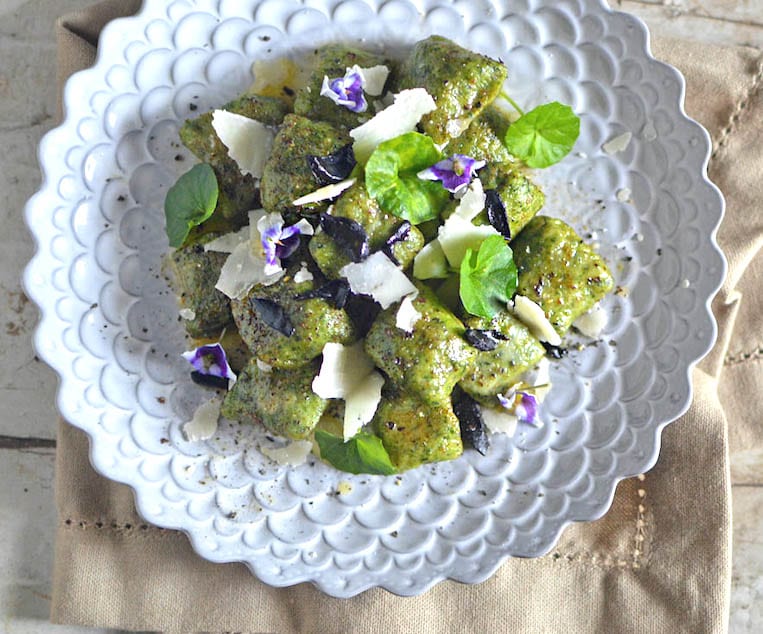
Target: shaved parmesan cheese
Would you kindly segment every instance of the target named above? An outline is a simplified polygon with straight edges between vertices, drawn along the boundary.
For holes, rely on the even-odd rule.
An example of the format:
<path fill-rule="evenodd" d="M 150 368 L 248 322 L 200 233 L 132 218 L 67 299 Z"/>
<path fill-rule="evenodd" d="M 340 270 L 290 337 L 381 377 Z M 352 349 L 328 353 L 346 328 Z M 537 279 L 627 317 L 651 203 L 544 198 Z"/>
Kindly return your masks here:
<path fill-rule="evenodd" d="M 576 319 L 573 325 L 576 329 L 584 335 L 593 338 L 598 337 L 606 326 L 608 319 L 606 312 L 602 308 L 598 302 L 593 308 Z"/>
<path fill-rule="evenodd" d="M 371 96 L 380 96 L 383 90 L 390 72 L 389 68 L 383 64 L 368 68 L 360 68 L 356 66 L 354 68 L 363 78 L 365 84 L 363 89 L 365 93 Z"/>
<path fill-rule="evenodd" d="M 461 197 L 460 202 L 454 213 L 456 215 L 470 222 L 485 208 L 486 198 L 482 184 L 479 178 L 475 178 L 466 190 L 465 194 Z"/>
<path fill-rule="evenodd" d="M 284 276 L 283 270 L 269 274 L 265 273 L 265 263 L 264 258 L 258 258 L 253 254 L 248 241 L 237 246 L 227 259 L 223 266 L 215 288 L 231 299 L 242 299 L 255 284 L 272 285 Z"/>
<path fill-rule="evenodd" d="M 518 421 L 516 416 L 504 410 L 500 410 L 490 407 L 480 406 L 480 412 L 484 423 L 491 433 L 504 433 L 511 437 L 514 435 Z"/>
<path fill-rule="evenodd" d="M 413 305 L 413 301 L 418 295 L 418 293 L 406 296 L 401 303 L 396 315 L 396 327 L 408 333 L 412 333 L 415 323 L 423 316 L 415 308 Z"/>
<path fill-rule="evenodd" d="M 374 416 L 381 398 L 381 394 L 385 379 L 378 371 L 374 371 L 360 382 L 355 389 L 345 397 L 345 409 L 343 425 L 343 435 L 345 442 L 360 432 L 363 425 L 371 421 Z"/>
<path fill-rule="evenodd" d="M 212 125 L 219 138 L 228 149 L 229 156 L 236 161 L 242 174 L 248 174 L 258 179 L 262 177 L 265 164 L 271 152 L 275 133 L 260 122 L 241 115 L 221 110 L 215 110 L 212 115 Z"/>
<path fill-rule="evenodd" d="M 273 447 L 262 445 L 260 448 L 261 453 L 280 465 L 293 466 L 304 464 L 313 447 L 313 442 L 306 440 L 296 440 L 291 442 L 287 445 L 282 447 Z"/>
<path fill-rule="evenodd" d="M 292 201 L 292 205 L 299 206 L 329 200 L 337 197 L 350 187 L 356 183 L 356 178 L 348 179 L 322 187 L 311 193 Z"/>
<path fill-rule="evenodd" d="M 259 370 L 265 373 L 269 373 L 273 370 L 272 366 L 264 362 L 259 359 L 256 359 L 256 364 Z"/>
<path fill-rule="evenodd" d="M 217 430 L 221 407 L 223 402 L 221 396 L 215 396 L 210 400 L 200 405 L 195 411 L 192 420 L 184 424 L 182 429 L 185 436 L 191 442 L 207 440 L 211 438 Z"/>
<path fill-rule="evenodd" d="M 190 321 L 195 319 L 196 315 L 195 311 L 189 308 L 183 308 L 179 310 L 179 314 L 181 318 Z"/>
<path fill-rule="evenodd" d="M 627 132 L 615 137 L 603 145 L 602 148 L 604 152 L 611 155 L 624 151 L 628 146 L 632 138 L 632 132 Z"/>
<path fill-rule="evenodd" d="M 340 274 L 347 279 L 353 293 L 358 294 L 369 295 L 385 309 L 405 296 L 417 292 L 416 288 L 404 273 L 382 252 L 378 251 L 359 263 L 351 263 L 345 266 L 340 270 Z"/>
<path fill-rule="evenodd" d="M 436 278 L 447 278 L 449 274 L 448 262 L 439 240 L 435 239 L 424 246 L 414 258 L 413 273 L 414 277 L 421 280 Z"/>
<path fill-rule="evenodd" d="M 382 142 L 396 137 L 408 132 L 414 131 L 422 116 L 436 109 L 435 100 L 422 88 L 415 88 L 402 91 L 394 97 L 394 103 L 383 110 L 361 126 L 350 131 L 350 135 L 354 140 L 353 148 L 356 159 L 359 163 L 365 163 L 375 148 Z"/>
<path fill-rule="evenodd" d="M 326 343 L 323 349 L 323 358 L 320 371 L 313 381 L 312 386 L 313 392 L 322 398 L 343 398 L 354 390 L 362 380 L 374 370 L 373 362 L 364 351 L 363 342 L 359 341 L 351 346 L 345 346 L 341 344 L 332 342 Z"/>
<path fill-rule="evenodd" d="M 538 339 L 549 343 L 552 345 L 561 345 L 561 338 L 546 317 L 541 307 L 530 299 L 521 295 L 516 295 L 514 299 L 513 308 L 513 312 L 516 317 L 525 324 Z"/>
<path fill-rule="evenodd" d="M 227 253 L 232 253 L 239 244 L 250 241 L 250 228 L 246 226 L 237 231 L 225 234 L 204 244 L 204 250 L 209 251 Z"/>
<path fill-rule="evenodd" d="M 376 371 L 373 362 L 364 351 L 363 342 L 360 341 L 348 347 L 337 343 L 328 343 L 324 346 L 322 363 L 320 371 L 313 381 L 312 386 L 313 392 L 323 398 L 340 398 L 345 400 L 344 431 L 345 441 L 355 435 L 364 424 L 371 421 L 381 398 L 381 389 L 384 383 L 384 377 Z"/>
<path fill-rule="evenodd" d="M 466 118 L 460 119 L 457 118 L 449 120 L 446 124 L 446 132 L 450 138 L 456 138 L 460 136 L 468 127 L 471 120 Z"/>
<path fill-rule="evenodd" d="M 438 230 L 438 240 L 447 259 L 452 267 L 459 268 L 468 249 L 478 250 L 482 242 L 488 237 L 495 235 L 502 235 L 490 225 L 475 225 L 470 221 L 457 214 L 452 214 Z"/>
<path fill-rule="evenodd" d="M 300 270 L 294 275 L 294 282 L 298 284 L 309 281 L 312 281 L 314 278 L 313 274 L 308 270 L 305 262 L 302 262 Z"/>

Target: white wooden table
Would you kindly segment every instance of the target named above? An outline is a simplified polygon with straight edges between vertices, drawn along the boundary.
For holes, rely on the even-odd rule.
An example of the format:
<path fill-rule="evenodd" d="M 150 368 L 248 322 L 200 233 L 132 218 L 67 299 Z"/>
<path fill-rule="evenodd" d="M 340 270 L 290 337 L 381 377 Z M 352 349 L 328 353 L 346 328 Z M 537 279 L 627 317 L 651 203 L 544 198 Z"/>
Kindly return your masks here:
<path fill-rule="evenodd" d="M 55 519 L 53 496 L 56 379 L 52 371 L 36 358 L 30 340 L 37 314 L 24 295 L 18 279 L 34 248 L 23 224 L 21 208 L 40 183 L 35 153 L 39 138 L 53 126 L 56 107 L 54 20 L 58 15 L 90 4 L 92 0 L 0 0 L 0 193 L 0 221 L 3 227 L 0 244 L 0 404 L 5 414 L 0 421 L 0 517 L 0 628 L 3 633 L 37 634 L 105 631 L 47 624 Z M 742 464 L 732 464 L 734 511 L 734 547 L 730 631 L 735 634 L 763 632 L 763 458 Z M 746 44 L 763 49 L 763 0 L 611 0 L 616 7 L 642 16 L 655 34 L 681 36 L 723 44 Z"/>

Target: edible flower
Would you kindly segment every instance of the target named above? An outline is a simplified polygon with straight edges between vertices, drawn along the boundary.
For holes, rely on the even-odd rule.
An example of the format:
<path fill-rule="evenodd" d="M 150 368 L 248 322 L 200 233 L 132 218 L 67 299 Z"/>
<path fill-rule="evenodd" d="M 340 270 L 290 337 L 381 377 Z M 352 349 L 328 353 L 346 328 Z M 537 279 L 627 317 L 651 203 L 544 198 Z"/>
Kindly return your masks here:
<path fill-rule="evenodd" d="M 447 190 L 453 193 L 457 193 L 468 186 L 475 172 L 486 165 L 486 160 L 477 160 L 468 156 L 460 154 L 455 154 L 448 158 L 444 159 L 418 173 L 419 178 L 425 180 L 439 180 Z"/>
<path fill-rule="evenodd" d="M 513 410 L 519 421 L 529 424 L 536 427 L 542 427 L 543 424 L 539 416 L 539 402 L 535 395 L 528 392 L 511 390 L 505 395 L 498 394 L 497 397 L 502 407 L 506 409 Z"/>
<path fill-rule="evenodd" d="M 270 213 L 259 219 L 257 225 L 261 238 L 261 243 L 265 260 L 264 274 L 271 275 L 282 270 L 280 262 L 294 253 L 300 244 L 300 235 L 311 235 L 315 232 L 310 224 L 303 218 L 296 224 L 284 227 L 283 217 L 277 213 Z"/>
<path fill-rule="evenodd" d="M 220 343 L 203 345 L 193 350 L 185 352 L 181 355 L 192 365 L 193 369 L 203 375 L 212 376 L 235 381 L 236 377 L 228 362 L 225 351 Z"/>
<path fill-rule="evenodd" d="M 344 77 L 330 79 L 325 75 L 322 84 L 320 95 L 327 97 L 337 104 L 343 106 L 356 113 L 366 112 L 368 105 L 363 93 L 363 89 L 365 85 L 364 77 L 359 67 L 355 66 L 351 68 L 347 68 Z"/>

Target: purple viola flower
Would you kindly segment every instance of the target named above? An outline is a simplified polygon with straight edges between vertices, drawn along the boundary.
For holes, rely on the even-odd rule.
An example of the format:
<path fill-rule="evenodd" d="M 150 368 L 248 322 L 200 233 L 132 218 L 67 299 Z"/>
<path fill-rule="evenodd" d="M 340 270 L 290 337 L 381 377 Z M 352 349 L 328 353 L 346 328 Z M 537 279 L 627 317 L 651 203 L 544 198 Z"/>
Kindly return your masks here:
<path fill-rule="evenodd" d="M 442 160 L 430 167 L 418 173 L 419 178 L 425 180 L 439 180 L 448 191 L 455 193 L 468 186 L 477 170 L 485 166 L 486 160 L 477 160 L 465 155 L 459 154 L 455 154 L 450 157 Z"/>
<path fill-rule="evenodd" d="M 263 216 L 256 225 L 260 233 L 261 241 L 265 262 L 264 274 L 269 275 L 282 271 L 280 260 L 287 258 L 294 253 L 299 246 L 301 235 L 313 235 L 313 229 L 309 222 L 303 219 L 296 224 L 285 227 L 282 216 L 276 212 Z"/>
<path fill-rule="evenodd" d="M 539 416 L 540 405 L 536 396 L 528 392 L 518 391 L 512 389 L 505 395 L 498 394 L 497 397 L 502 407 L 506 409 L 513 410 L 519 421 L 541 428 L 543 424 Z"/>
<path fill-rule="evenodd" d="M 218 377 L 235 381 L 236 377 L 228 362 L 226 354 L 220 343 L 203 345 L 193 350 L 185 352 L 182 355 L 192 366 L 200 374 Z"/>
<path fill-rule="evenodd" d="M 343 106 L 356 113 L 361 113 L 366 111 L 368 106 L 363 90 L 365 85 L 365 80 L 359 68 L 356 66 L 352 68 L 347 68 L 344 76 L 330 80 L 328 76 L 324 76 L 320 94 L 328 98 L 338 105 Z"/>

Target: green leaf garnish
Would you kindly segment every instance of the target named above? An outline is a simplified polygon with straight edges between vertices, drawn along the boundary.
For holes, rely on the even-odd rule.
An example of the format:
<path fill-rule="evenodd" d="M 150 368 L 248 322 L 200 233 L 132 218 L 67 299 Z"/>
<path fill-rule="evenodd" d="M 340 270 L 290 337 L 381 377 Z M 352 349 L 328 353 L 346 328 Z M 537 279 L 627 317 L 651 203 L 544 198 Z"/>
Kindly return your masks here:
<path fill-rule="evenodd" d="M 366 185 L 369 194 L 376 199 L 382 209 L 391 214 L 417 224 L 436 218 L 449 198 L 448 193 L 439 182 L 420 179 L 417 174 L 440 160 L 441 154 L 430 137 L 414 132 L 410 132 L 381 143 L 372 153 L 365 167 Z"/>
<path fill-rule="evenodd" d="M 207 164 L 202 163 L 193 167 L 190 171 L 182 175 L 168 192 L 165 201 L 166 231 L 169 238 L 170 246 L 176 247 L 182 246 L 192 228 L 201 224 L 211 216 L 216 207 L 219 194 L 219 186 L 213 169 Z"/>
<path fill-rule="evenodd" d="M 505 136 L 505 145 L 511 153 L 533 168 L 545 168 L 558 162 L 570 152 L 580 133 L 580 119 L 569 106 L 557 102 L 553 102 L 539 106 L 523 115 L 516 121 L 510 125 Z"/>
<path fill-rule="evenodd" d="M 381 439 L 369 433 L 361 432 L 346 442 L 340 437 L 321 430 L 316 430 L 315 438 L 319 445 L 321 458 L 342 471 L 357 474 L 363 473 L 368 474 L 388 475 L 398 472 L 391 462 L 387 452 L 382 443 Z"/>
<path fill-rule="evenodd" d="M 489 319 L 505 308 L 506 302 L 510 299 L 517 287 L 517 269 L 513 259 L 513 252 L 501 235 L 487 237 L 481 244 L 478 251 L 469 248 L 461 264 L 459 293 L 464 307 L 471 314 Z"/>

